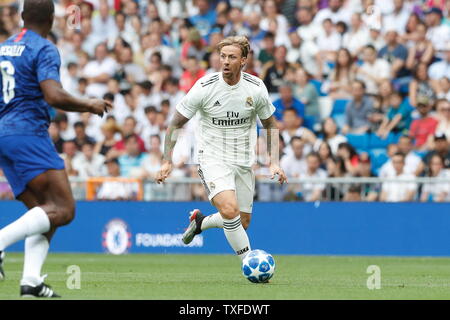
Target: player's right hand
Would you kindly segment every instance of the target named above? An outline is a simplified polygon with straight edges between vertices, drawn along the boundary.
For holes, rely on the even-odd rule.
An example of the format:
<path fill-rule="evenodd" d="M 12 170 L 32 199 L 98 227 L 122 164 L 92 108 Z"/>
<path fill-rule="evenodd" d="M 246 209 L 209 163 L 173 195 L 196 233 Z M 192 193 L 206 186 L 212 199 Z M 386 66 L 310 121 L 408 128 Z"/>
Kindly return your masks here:
<path fill-rule="evenodd" d="M 165 181 L 165 180 L 170 174 L 172 170 L 172 167 L 173 165 L 171 161 L 164 161 L 160 169 L 157 173 L 156 178 L 156 182 L 159 184 Z"/>
<path fill-rule="evenodd" d="M 109 112 L 112 107 L 113 107 L 111 103 L 105 100 L 101 99 L 90 99 L 88 108 L 90 113 L 96 114 L 102 117 L 104 113 L 105 113 Z"/>

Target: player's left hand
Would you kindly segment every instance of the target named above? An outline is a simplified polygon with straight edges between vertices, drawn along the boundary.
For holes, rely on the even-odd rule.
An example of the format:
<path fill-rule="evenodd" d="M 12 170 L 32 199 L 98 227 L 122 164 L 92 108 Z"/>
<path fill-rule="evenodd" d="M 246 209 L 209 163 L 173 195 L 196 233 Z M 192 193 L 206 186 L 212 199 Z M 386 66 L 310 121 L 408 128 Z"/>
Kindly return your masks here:
<path fill-rule="evenodd" d="M 284 172 L 284 171 L 279 165 L 275 164 L 271 164 L 270 167 L 271 180 L 272 179 L 274 179 L 275 175 L 278 175 L 278 181 L 280 184 L 287 183 L 288 183 L 287 178 Z"/>

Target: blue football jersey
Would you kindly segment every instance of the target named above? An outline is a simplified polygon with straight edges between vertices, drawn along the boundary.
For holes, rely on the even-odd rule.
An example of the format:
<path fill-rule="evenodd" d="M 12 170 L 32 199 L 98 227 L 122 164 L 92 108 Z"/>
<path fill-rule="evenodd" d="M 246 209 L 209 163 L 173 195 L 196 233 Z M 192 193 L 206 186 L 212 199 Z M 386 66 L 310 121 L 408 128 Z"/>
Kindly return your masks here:
<path fill-rule="evenodd" d="M 54 44 L 33 31 L 28 29 L 23 29 L 20 33 L 11 37 L 0 45 L 0 74 L 1 78 L 0 87 L 0 136 L 15 135 L 47 135 L 50 118 L 50 105 L 45 101 L 40 86 L 40 82 L 51 79 L 60 82 L 60 58 L 58 50 Z"/>

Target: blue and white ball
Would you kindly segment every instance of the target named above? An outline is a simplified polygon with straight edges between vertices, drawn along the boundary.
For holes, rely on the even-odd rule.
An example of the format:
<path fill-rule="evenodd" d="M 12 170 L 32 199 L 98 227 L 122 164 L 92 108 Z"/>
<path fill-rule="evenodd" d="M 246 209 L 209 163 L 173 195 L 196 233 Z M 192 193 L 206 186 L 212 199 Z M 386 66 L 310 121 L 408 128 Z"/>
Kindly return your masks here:
<path fill-rule="evenodd" d="M 273 277 L 275 269 L 275 261 L 273 257 L 268 253 L 262 250 L 253 250 L 242 260 L 242 271 L 244 276 L 250 281 L 254 283 L 264 283 Z"/>

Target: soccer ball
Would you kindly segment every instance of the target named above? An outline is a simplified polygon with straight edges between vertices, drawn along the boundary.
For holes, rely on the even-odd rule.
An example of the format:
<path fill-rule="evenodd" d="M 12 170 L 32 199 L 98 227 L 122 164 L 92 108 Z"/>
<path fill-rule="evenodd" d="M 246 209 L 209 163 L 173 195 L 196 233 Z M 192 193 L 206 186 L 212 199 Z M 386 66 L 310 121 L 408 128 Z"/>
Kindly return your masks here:
<path fill-rule="evenodd" d="M 267 282 L 274 275 L 275 267 L 275 261 L 273 257 L 268 253 L 262 250 L 253 250 L 242 260 L 242 271 L 244 276 L 250 281 L 254 283 L 263 283 Z"/>

